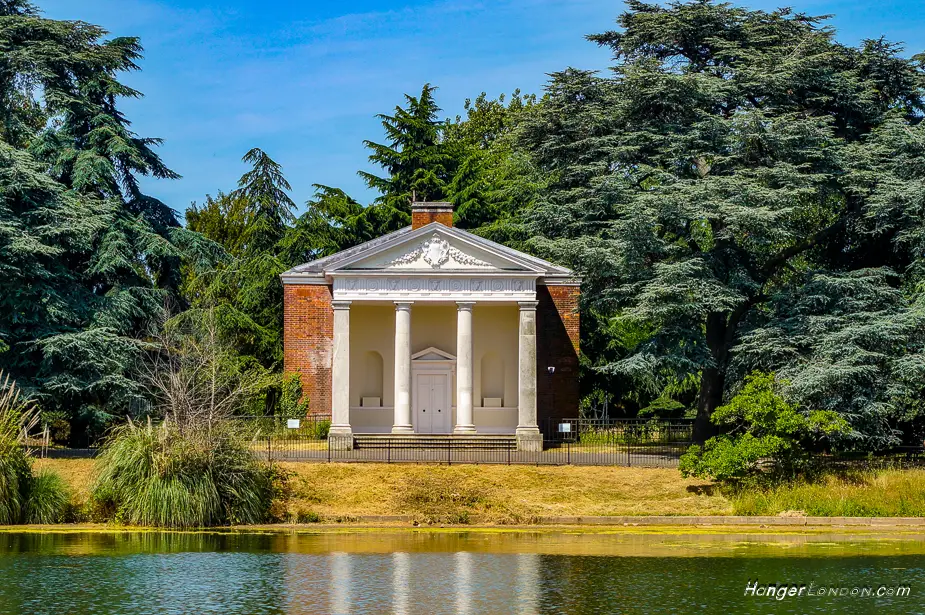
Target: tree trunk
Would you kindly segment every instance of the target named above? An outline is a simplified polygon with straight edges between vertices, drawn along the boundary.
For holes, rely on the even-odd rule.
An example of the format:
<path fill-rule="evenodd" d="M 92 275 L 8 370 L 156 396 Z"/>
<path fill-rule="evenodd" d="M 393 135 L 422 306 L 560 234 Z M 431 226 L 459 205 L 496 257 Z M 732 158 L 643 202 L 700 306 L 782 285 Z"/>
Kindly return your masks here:
<path fill-rule="evenodd" d="M 722 402 L 725 383 L 727 356 L 731 341 L 728 327 L 736 328 L 741 317 L 738 310 L 731 317 L 736 322 L 729 322 L 729 313 L 715 312 L 708 314 L 706 322 L 706 340 L 714 364 L 702 370 L 697 414 L 693 428 L 693 439 L 695 443 L 702 444 L 717 433 L 716 427 L 711 421 L 712 413 Z"/>
<path fill-rule="evenodd" d="M 722 399 L 725 381 L 725 369 L 710 367 L 702 370 L 700 390 L 698 401 L 698 409 L 693 428 L 693 439 L 695 443 L 702 444 L 717 433 L 716 427 L 711 420 L 712 412 L 722 403 Z"/>

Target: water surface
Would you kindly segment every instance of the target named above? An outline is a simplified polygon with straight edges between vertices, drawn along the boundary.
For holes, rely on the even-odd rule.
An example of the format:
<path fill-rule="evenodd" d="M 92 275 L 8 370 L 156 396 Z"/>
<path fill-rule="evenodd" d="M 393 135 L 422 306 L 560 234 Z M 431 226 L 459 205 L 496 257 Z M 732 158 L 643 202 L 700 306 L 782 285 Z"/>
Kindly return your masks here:
<path fill-rule="evenodd" d="M 639 613 L 925 613 L 925 537 L 916 535 L 790 534 L 704 534 L 523 532 L 377 531 L 307 533 L 169 533 L 156 532 L 0 533 L 0 614 L 230 614 L 427 613 Z M 782 599 L 744 595 L 747 583 L 757 581 L 762 588 L 770 583 L 846 589 L 846 596 L 789 596 Z M 910 587 L 909 596 L 850 596 L 851 589 L 881 588 Z"/>

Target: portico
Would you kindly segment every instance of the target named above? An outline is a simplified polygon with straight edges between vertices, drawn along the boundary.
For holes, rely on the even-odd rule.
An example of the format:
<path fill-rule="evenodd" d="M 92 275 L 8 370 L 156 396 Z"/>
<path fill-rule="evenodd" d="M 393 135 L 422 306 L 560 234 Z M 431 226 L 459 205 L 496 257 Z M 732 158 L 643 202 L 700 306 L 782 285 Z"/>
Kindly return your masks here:
<path fill-rule="evenodd" d="M 286 289 L 286 370 L 300 373 L 311 411 L 324 414 L 324 375 L 313 368 L 325 365 L 324 346 L 329 344 L 331 439 L 336 446 L 352 447 L 353 435 L 366 433 L 479 435 L 484 434 L 513 434 L 523 450 L 538 450 L 543 446 L 538 423 L 539 363 L 551 363 L 549 350 L 544 354 L 538 349 L 538 287 L 556 283 L 578 289 L 572 272 L 448 226 L 444 220 L 427 222 L 283 274 Z M 573 363 L 569 357 L 554 359 L 570 379 L 577 379 L 577 351 Z M 448 204 L 415 204 L 415 213 L 436 214 L 450 210 Z M 544 383 L 551 382 L 557 365 L 544 366 Z M 326 320 L 323 299 L 330 296 L 330 320 Z M 330 322 L 330 334 L 309 338 L 318 331 L 323 332 Z"/>

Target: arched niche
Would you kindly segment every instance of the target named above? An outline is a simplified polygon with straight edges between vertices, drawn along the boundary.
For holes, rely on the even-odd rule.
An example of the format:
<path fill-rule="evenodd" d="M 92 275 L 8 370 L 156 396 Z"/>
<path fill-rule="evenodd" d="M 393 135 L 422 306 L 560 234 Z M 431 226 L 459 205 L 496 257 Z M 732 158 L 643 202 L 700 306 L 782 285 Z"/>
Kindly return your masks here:
<path fill-rule="evenodd" d="M 381 400 L 383 396 L 384 368 L 383 356 L 378 351 L 367 351 L 364 355 L 363 363 L 364 369 L 360 397 L 375 397 Z"/>
<path fill-rule="evenodd" d="M 488 352 L 483 355 L 480 362 L 481 382 L 481 395 L 483 399 L 488 398 L 504 398 L 504 366 L 503 361 L 497 352 Z"/>

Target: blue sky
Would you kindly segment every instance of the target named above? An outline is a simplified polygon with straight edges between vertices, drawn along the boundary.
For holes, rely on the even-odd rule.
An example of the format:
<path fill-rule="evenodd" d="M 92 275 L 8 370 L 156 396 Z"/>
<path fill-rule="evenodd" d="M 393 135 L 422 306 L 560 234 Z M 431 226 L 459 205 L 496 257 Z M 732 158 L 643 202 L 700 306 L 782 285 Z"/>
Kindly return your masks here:
<path fill-rule="evenodd" d="M 448 117 L 461 113 L 464 100 L 484 90 L 491 96 L 517 89 L 539 93 L 549 73 L 569 66 L 601 70 L 609 65 L 609 53 L 584 40 L 583 35 L 611 29 L 624 4 L 610 0 L 409 0 L 397 2 L 351 1 L 239 0 L 36 0 L 48 18 L 77 19 L 103 26 L 114 36 L 139 36 L 146 50 L 141 72 L 125 76 L 123 81 L 146 94 L 142 100 L 125 101 L 124 109 L 138 134 L 166 139 L 159 154 L 183 179 L 171 181 L 146 180 L 145 189 L 179 211 L 221 189 L 231 189 L 245 169 L 239 158 L 251 147 L 261 147 L 282 164 L 293 189 L 292 197 L 300 205 L 311 196 L 313 182 L 338 186 L 365 203 L 375 196 L 355 173 L 359 169 L 370 169 L 362 139 L 382 140 L 382 132 L 374 114 L 391 111 L 405 92 L 417 93 L 426 81 L 438 86 L 437 99 Z M 882 35 L 906 43 L 910 54 L 925 50 L 925 4 L 921 0 L 813 1 L 790 2 L 795 9 L 815 15 L 832 14 L 842 42 L 853 43 Z M 771 9 L 787 2 L 749 1 L 748 7 Z"/>

